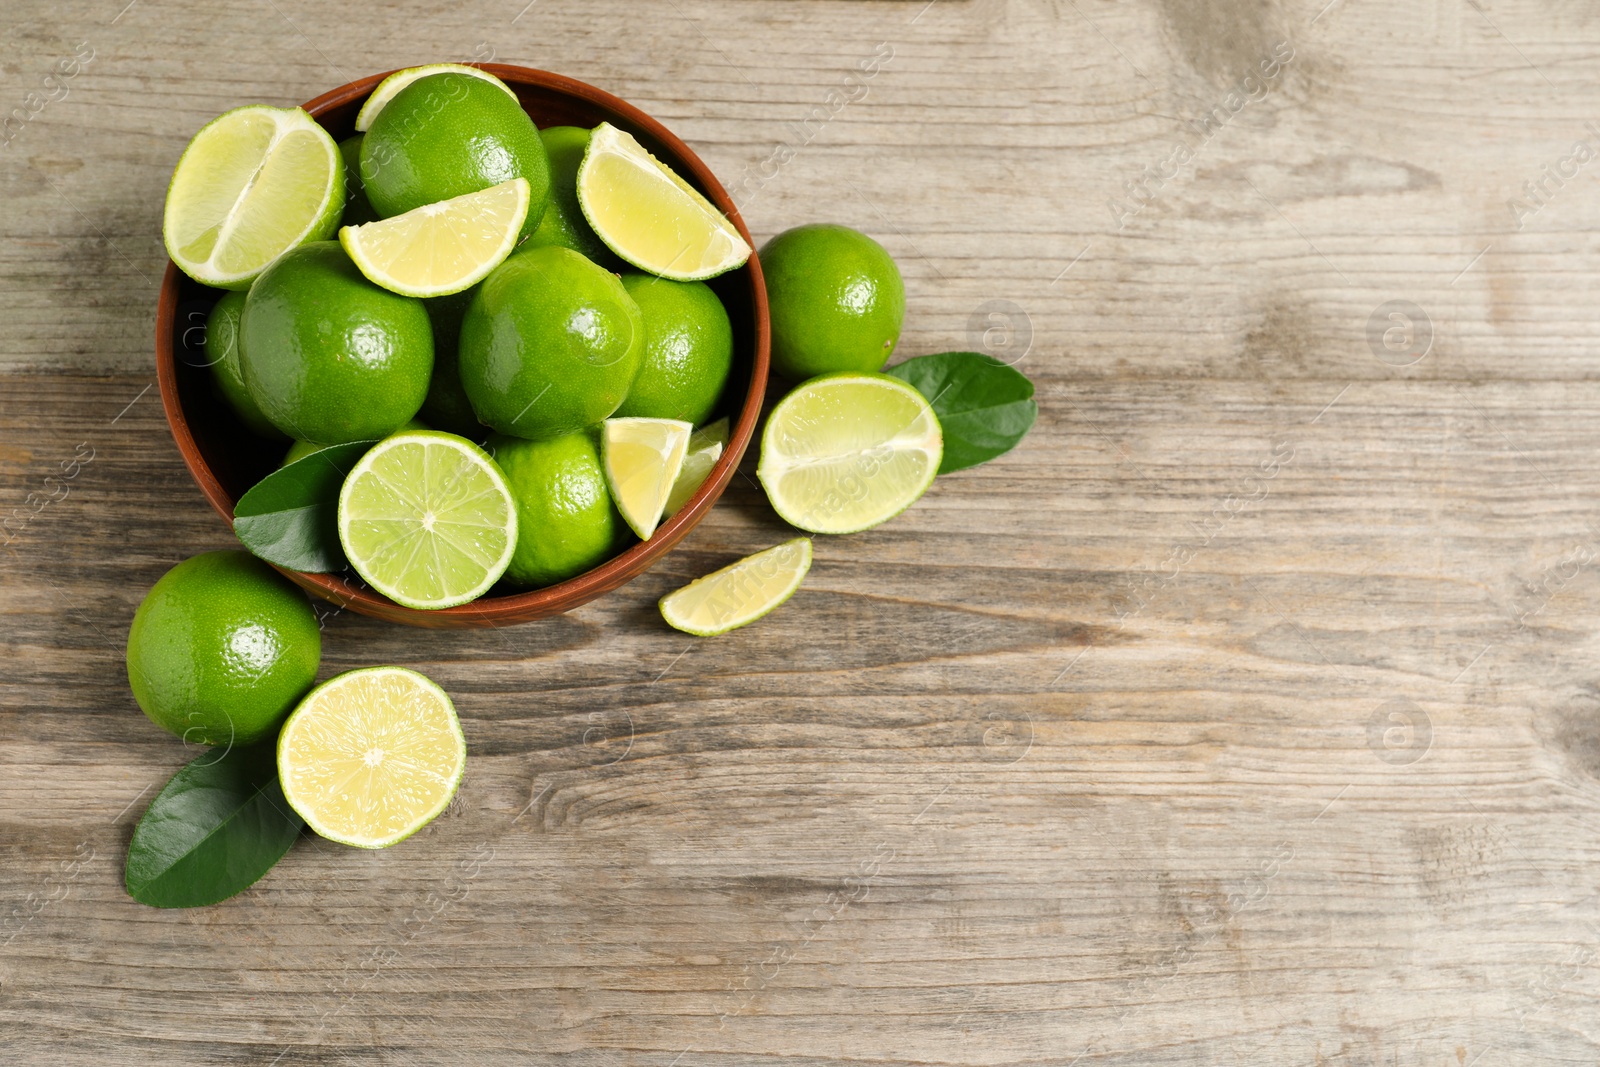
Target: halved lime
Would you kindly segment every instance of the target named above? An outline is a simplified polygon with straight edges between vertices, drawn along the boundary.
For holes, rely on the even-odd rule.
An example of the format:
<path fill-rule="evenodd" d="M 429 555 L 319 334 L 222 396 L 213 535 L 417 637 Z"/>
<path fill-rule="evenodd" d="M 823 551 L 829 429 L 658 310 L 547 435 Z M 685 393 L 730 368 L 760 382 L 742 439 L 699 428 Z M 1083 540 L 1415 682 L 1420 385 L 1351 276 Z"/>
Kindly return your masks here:
<path fill-rule="evenodd" d="M 516 100 L 516 95 L 505 83 L 495 76 L 478 68 L 461 64 L 441 63 L 408 68 L 397 72 L 384 79 L 371 93 L 358 113 L 355 123 L 355 131 L 367 132 L 378 113 L 402 89 L 421 78 L 436 74 L 450 72 L 468 75 L 491 83 Z"/>
<path fill-rule="evenodd" d="M 942 431 L 932 408 L 917 389 L 889 375 L 843 373 L 812 378 L 789 393 L 772 410 L 763 435 L 758 475 L 776 512 L 790 524 L 813 533 L 840 534 L 860 531 L 887 521 L 914 503 L 934 480 L 942 457 Z"/>
<path fill-rule="evenodd" d="M 693 429 L 692 424 L 680 420 L 644 418 L 607 419 L 603 425 L 601 441 L 602 464 L 613 500 L 624 519 L 642 540 L 648 540 L 659 523 L 670 493 L 681 469 Z"/>
<path fill-rule="evenodd" d="M 340 229 L 339 240 L 349 257 L 370 281 L 391 291 L 422 299 L 462 292 L 484 278 L 509 255 L 516 244 L 529 209 L 530 187 L 525 178 L 517 177 L 486 189 L 424 206 L 388 219 Z"/>
<path fill-rule="evenodd" d="M 409 608 L 438 609 L 465 603 L 483 594 L 499 579 L 511 560 L 517 537 L 517 513 L 504 475 L 484 451 L 463 437 L 436 431 L 411 431 L 387 437 L 367 452 L 346 477 L 338 501 L 339 538 L 350 564 L 376 591 Z"/>
<path fill-rule="evenodd" d="M 729 438 L 729 419 L 724 417 L 693 432 L 689 440 L 683 464 L 668 496 L 663 515 L 669 517 L 682 508 L 705 481 L 715 464 L 722 454 Z"/>
<path fill-rule="evenodd" d="M 280 785 L 289 804 L 320 837 L 363 848 L 384 848 L 401 841 L 426 825 L 448 805 L 462 778 L 467 757 L 464 737 L 450 697 L 437 685 L 416 671 L 398 667 L 376 667 L 341 673 L 310 692 L 287 719 L 278 738 L 277 757 Z"/>
<path fill-rule="evenodd" d="M 305 110 L 252 105 L 228 111 L 203 127 L 188 144 L 169 183 L 163 218 L 163 239 L 169 255 L 182 271 L 203 284 L 229 289 L 243 289 L 280 254 L 305 242 L 331 237 L 344 205 L 344 166 L 336 142 Z"/>
<path fill-rule="evenodd" d="M 752 251 L 735 226 L 705 197 L 641 146 L 633 136 L 604 122 L 595 128 L 577 175 L 579 205 L 592 228 L 607 246 L 633 266 L 673 280 L 703 280 L 743 265 Z"/>
<path fill-rule="evenodd" d="M 801 584 L 812 563 L 812 542 L 807 538 L 799 538 L 747 557 L 697 580 L 662 598 L 658 605 L 665 622 L 677 629 L 698 636 L 714 636 L 748 624 L 762 617 L 787 600 Z"/>

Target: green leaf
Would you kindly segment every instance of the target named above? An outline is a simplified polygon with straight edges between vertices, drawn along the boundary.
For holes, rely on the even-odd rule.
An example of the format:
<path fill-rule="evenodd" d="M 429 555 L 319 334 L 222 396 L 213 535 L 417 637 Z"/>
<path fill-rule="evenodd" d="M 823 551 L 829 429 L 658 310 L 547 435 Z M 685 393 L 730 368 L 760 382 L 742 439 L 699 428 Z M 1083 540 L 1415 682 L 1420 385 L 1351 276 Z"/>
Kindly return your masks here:
<path fill-rule="evenodd" d="M 375 442 L 361 441 L 331 446 L 310 454 L 268 475 L 244 494 L 235 506 L 234 531 L 246 548 L 262 560 L 294 570 L 323 573 L 343 570 L 347 565 L 339 540 L 337 526 L 337 499 L 346 474 Z"/>
<path fill-rule="evenodd" d="M 216 903 L 243 891 L 265 874 L 291 847 L 304 824 L 284 798 L 277 776 L 275 740 L 247 747 L 209 750 L 177 772 L 152 802 L 131 835 L 124 882 L 130 895 L 141 903 L 164 908 L 196 907 Z"/>
<path fill-rule="evenodd" d="M 939 474 L 946 474 L 986 462 L 1012 449 L 1032 427 L 1037 413 L 1033 384 L 1025 375 L 991 356 L 974 352 L 948 352 L 915 357 L 885 370 L 914 386 L 930 401 L 943 431 L 944 451 Z"/>

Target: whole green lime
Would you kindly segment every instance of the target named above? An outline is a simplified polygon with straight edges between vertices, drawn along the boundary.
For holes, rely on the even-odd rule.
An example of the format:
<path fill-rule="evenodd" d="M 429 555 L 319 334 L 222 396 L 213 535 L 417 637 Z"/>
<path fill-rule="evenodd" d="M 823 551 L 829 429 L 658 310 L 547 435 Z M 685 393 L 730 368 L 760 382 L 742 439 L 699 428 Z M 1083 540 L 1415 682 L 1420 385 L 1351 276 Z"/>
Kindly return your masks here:
<path fill-rule="evenodd" d="M 385 437 L 416 414 L 426 394 L 433 365 L 433 337 L 428 315 L 420 300 L 383 290 L 363 277 L 337 242 L 312 242 L 281 255 L 257 279 L 249 291 L 242 322 L 242 365 L 249 392 L 267 418 L 290 437 L 326 444 Z"/>
<path fill-rule="evenodd" d="M 435 428 L 481 442 L 485 431 L 474 413 L 460 378 L 458 353 L 461 324 L 466 310 L 476 292 L 475 287 L 459 293 L 424 300 L 432 326 L 434 341 L 434 367 L 421 415 Z"/>
<path fill-rule="evenodd" d="M 641 367 L 623 404 L 615 414 L 619 417 L 644 417 L 678 419 L 700 425 L 714 411 L 728 377 L 733 357 L 733 334 L 728 314 L 716 294 L 703 281 L 680 282 L 638 272 L 622 275 L 622 285 L 639 306 L 645 325 L 646 345 Z"/>
<path fill-rule="evenodd" d="M 304 592 L 265 563 L 242 551 L 216 551 L 192 557 L 169 570 L 149 591 L 135 613 L 127 644 L 127 670 L 136 702 L 153 722 L 189 742 L 206 745 L 248 744 L 271 735 L 313 683 L 320 660 L 320 631 Z"/>
<path fill-rule="evenodd" d="M 482 282 L 462 321 L 459 356 L 461 381 L 480 421 L 501 433 L 533 439 L 559 436 L 595 424 L 612 415 L 624 400 L 638 370 L 645 348 L 645 329 L 640 310 L 617 277 L 572 250 L 554 245 L 517 251 Z"/>
<path fill-rule="evenodd" d="M 590 141 L 591 131 L 580 127 L 555 126 L 541 129 L 539 135 L 548 155 L 551 180 L 550 199 L 543 216 L 525 244 L 530 247 L 556 245 L 576 251 L 609 270 L 619 272 L 626 266 L 595 233 L 583 214 L 577 195 L 577 173 Z"/>
<path fill-rule="evenodd" d="M 499 87 L 483 79 L 452 72 L 421 77 L 400 91 L 382 108 L 365 134 L 360 153 L 360 173 L 368 200 L 382 217 L 391 217 L 419 207 L 485 189 L 520 176 L 528 181 L 531 193 L 528 216 L 521 233 L 532 234 L 544 212 L 551 186 L 547 155 L 534 124 L 518 102 Z"/>
<path fill-rule="evenodd" d="M 773 370 L 795 381 L 826 373 L 843 371 L 872 372 L 882 369 L 898 341 L 905 310 L 904 286 L 899 270 L 886 250 L 869 236 L 839 224 L 811 224 L 790 229 L 771 239 L 759 252 L 770 308 Z"/>
<path fill-rule="evenodd" d="M 231 291 L 224 294 L 209 314 L 206 323 L 204 349 L 217 389 L 242 422 L 253 434 L 275 440 L 283 435 L 265 416 L 250 395 L 242 377 L 240 357 L 240 321 L 246 300 L 246 291 Z"/>
<path fill-rule="evenodd" d="M 584 430 L 536 442 L 502 435 L 491 437 L 487 448 L 509 481 L 518 512 L 518 542 L 504 578 L 516 585 L 548 586 L 581 573 L 610 558 L 622 522 L 610 497 L 594 431 Z"/>
<path fill-rule="evenodd" d="M 365 134 L 358 133 L 338 143 L 345 170 L 345 202 L 340 225 L 358 225 L 377 220 L 379 216 L 368 200 L 360 176 L 360 153 Z"/>

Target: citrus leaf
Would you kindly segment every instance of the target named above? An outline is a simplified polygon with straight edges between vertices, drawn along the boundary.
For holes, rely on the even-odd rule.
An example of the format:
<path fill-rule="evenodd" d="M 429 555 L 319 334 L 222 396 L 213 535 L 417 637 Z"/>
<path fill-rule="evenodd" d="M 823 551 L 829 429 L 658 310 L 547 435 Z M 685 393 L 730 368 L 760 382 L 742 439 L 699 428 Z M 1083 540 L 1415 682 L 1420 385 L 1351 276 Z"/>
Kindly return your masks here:
<path fill-rule="evenodd" d="M 985 354 L 973 352 L 947 352 L 916 357 L 886 369 L 886 373 L 897 377 L 916 387 L 932 405 L 943 432 L 943 457 L 938 474 L 942 475 L 984 463 L 1010 450 L 1024 437 L 1035 421 L 1037 412 L 1032 381 L 1013 367 Z"/>
<path fill-rule="evenodd" d="M 285 800 L 277 779 L 276 744 L 274 740 L 247 747 L 209 750 L 177 772 L 151 803 L 131 836 L 124 880 L 130 896 L 142 903 L 161 908 L 181 908 L 211 905 L 243 891 L 265 874 L 291 847 L 304 823 Z"/>
<path fill-rule="evenodd" d="M 234 531 L 249 552 L 270 563 L 298 571 L 325 573 L 344 569 L 346 565 L 337 530 L 337 500 L 346 474 L 375 442 L 364 441 L 335 445 L 312 453 L 271 473 L 246 492 L 235 506 Z"/>

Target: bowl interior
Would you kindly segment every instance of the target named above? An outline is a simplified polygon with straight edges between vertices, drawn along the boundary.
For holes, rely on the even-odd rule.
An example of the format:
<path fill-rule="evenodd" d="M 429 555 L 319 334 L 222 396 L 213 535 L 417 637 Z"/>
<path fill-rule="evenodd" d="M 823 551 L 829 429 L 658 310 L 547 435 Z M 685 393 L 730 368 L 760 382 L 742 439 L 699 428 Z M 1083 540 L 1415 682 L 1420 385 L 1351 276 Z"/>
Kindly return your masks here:
<path fill-rule="evenodd" d="M 474 603 L 436 612 L 403 608 L 365 588 L 354 575 L 312 575 L 284 571 L 312 594 L 355 610 L 411 625 L 439 627 L 503 625 L 560 613 L 625 583 L 677 543 L 720 496 L 753 434 L 767 375 L 768 344 L 765 294 L 757 258 L 753 255 L 744 267 L 708 281 L 729 313 L 735 340 L 734 364 L 717 414 L 730 417 L 730 442 L 721 460 L 693 499 L 644 543 L 637 543 L 599 567 L 554 586 L 524 592 L 500 584 Z M 197 284 L 169 264 L 158 314 L 157 356 L 169 422 L 190 471 L 221 515 L 231 521 L 234 502 L 249 488 L 280 464 L 288 443 L 259 439 L 244 429 L 215 391 L 204 350 L 206 318 L 222 292 Z M 592 127 L 605 120 L 635 136 L 649 151 L 700 190 L 751 240 L 729 196 L 702 162 L 670 132 L 636 108 L 590 85 L 547 72 L 501 65 L 483 64 L 513 89 L 537 126 L 570 125 Z M 384 73 L 346 85 L 312 101 L 305 108 L 339 141 L 351 135 L 357 111 Z"/>

